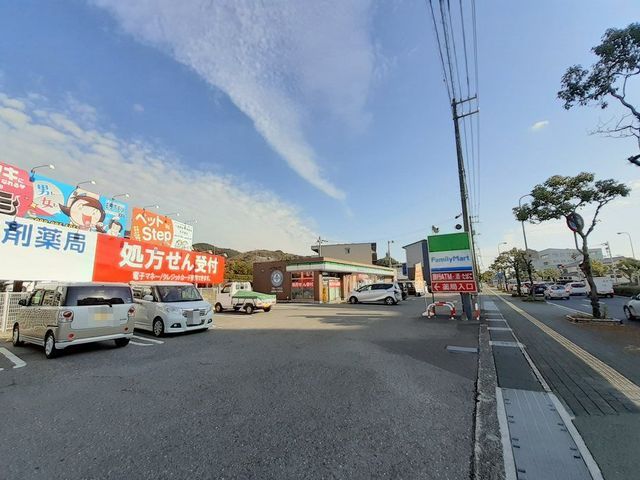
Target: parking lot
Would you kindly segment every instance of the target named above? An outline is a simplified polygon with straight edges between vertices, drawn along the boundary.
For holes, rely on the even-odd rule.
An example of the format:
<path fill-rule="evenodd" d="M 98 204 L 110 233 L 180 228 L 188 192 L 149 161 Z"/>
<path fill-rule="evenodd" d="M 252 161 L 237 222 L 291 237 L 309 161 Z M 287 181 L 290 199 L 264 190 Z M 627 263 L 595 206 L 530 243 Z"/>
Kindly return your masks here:
<path fill-rule="evenodd" d="M 345 478 L 397 477 L 410 478 L 468 478 L 473 444 L 473 420 L 477 358 L 475 354 L 448 353 L 446 345 L 477 346 L 477 324 L 420 317 L 425 301 L 412 298 L 396 306 L 370 305 L 278 305 L 272 312 L 250 315 L 227 313 L 215 315 L 216 327 L 206 332 L 155 338 L 139 331 L 127 348 L 114 348 L 111 342 L 73 347 L 56 360 L 46 360 L 41 348 L 33 346 L 14 347 L 7 341 L 0 342 L 0 406 L 4 414 L 0 454 L 5 460 L 2 478 L 166 478 L 179 477 L 253 478 L 318 477 Z M 19 367 L 11 361 L 11 353 L 23 363 Z"/>

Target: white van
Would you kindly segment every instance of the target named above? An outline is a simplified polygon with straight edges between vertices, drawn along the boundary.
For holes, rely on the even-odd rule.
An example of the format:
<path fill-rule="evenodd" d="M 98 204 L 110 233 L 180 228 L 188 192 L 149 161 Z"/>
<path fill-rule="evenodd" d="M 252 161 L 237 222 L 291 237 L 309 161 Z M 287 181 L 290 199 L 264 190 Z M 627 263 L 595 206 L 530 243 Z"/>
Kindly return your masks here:
<path fill-rule="evenodd" d="M 131 289 L 128 284 L 110 283 L 66 283 L 56 282 L 37 284 L 34 288 L 33 292 L 19 302 L 20 308 L 13 326 L 12 341 L 14 346 L 18 346 L 25 342 L 43 346 L 47 358 L 53 358 L 63 349 L 73 345 L 110 340 L 114 340 L 117 347 L 126 346 L 133 334 L 135 309 Z"/>
<path fill-rule="evenodd" d="M 204 300 L 193 284 L 181 282 L 136 282 L 131 284 L 136 305 L 135 320 L 135 328 L 152 332 L 158 338 L 166 333 L 176 333 L 197 330 L 205 331 L 213 325 L 213 310 L 211 304 Z"/>

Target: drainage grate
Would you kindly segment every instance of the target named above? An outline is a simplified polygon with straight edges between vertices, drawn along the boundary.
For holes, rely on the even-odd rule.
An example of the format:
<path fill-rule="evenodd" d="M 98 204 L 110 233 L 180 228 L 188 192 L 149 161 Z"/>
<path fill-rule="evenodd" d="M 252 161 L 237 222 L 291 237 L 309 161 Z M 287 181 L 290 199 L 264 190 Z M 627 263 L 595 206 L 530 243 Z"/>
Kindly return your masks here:
<path fill-rule="evenodd" d="M 593 478 L 578 448 L 547 392 L 510 389 L 502 389 L 502 394 L 517 477 L 520 480 L 542 479 L 547 480 L 581 480 Z"/>

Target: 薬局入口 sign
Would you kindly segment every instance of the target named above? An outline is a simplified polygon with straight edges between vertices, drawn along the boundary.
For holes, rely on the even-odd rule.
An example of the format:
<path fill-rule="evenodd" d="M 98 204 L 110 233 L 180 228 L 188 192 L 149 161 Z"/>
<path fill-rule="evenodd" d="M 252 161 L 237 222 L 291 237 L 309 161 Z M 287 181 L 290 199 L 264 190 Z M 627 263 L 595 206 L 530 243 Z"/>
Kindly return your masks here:
<path fill-rule="evenodd" d="M 473 262 L 468 232 L 429 236 L 428 243 L 431 284 L 433 292 L 468 293 L 476 293 L 478 290 L 473 268 Z"/>

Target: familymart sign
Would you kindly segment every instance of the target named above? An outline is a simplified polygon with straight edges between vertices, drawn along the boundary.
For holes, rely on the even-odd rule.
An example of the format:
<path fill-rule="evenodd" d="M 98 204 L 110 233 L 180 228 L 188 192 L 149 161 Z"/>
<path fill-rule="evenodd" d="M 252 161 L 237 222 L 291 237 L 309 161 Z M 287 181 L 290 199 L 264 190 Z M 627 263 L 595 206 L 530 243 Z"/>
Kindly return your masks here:
<path fill-rule="evenodd" d="M 428 236 L 429 263 L 430 267 L 431 287 L 434 292 L 476 293 L 478 290 L 473 268 L 473 262 L 468 232 L 432 236 Z"/>

